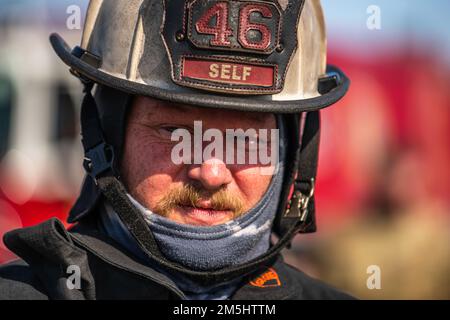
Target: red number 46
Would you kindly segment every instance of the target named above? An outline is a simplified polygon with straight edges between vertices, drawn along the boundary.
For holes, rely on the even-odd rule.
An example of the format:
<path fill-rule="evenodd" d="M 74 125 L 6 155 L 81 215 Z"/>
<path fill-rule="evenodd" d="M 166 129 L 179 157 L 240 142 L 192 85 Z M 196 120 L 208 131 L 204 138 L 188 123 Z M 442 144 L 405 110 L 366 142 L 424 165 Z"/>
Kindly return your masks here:
<path fill-rule="evenodd" d="M 262 4 L 251 3 L 242 6 L 239 13 L 238 35 L 238 40 L 242 48 L 265 51 L 270 47 L 272 40 L 272 33 L 268 26 L 258 23 L 251 23 L 250 18 L 251 14 L 255 12 L 259 13 L 263 18 L 272 18 L 273 14 L 269 6 Z M 218 2 L 208 9 L 199 20 L 195 24 L 196 29 L 199 34 L 213 35 L 214 37 L 210 42 L 210 46 L 227 47 L 231 47 L 232 44 L 229 38 L 233 35 L 233 31 L 229 25 L 229 2 Z M 257 31 L 261 35 L 256 39 L 250 39 L 249 35 L 250 31 Z M 211 20 L 215 17 L 215 24 L 211 26 Z"/>

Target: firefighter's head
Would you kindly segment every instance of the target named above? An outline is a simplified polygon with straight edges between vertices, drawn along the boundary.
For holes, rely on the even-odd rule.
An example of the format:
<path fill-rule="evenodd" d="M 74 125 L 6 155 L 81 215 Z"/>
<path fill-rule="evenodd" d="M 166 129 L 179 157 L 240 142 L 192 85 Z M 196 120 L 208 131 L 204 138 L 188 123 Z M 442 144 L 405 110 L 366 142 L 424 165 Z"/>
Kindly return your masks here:
<path fill-rule="evenodd" d="M 143 250 L 160 264 L 191 276 L 202 276 L 195 269 L 224 269 L 216 274 L 206 276 L 209 280 L 229 278 L 273 258 L 297 232 L 315 232 L 314 194 L 320 127 L 319 110 L 335 103 L 347 92 L 349 81 L 341 71 L 326 64 L 326 37 L 322 10 L 319 0 L 151 0 L 114 1 L 90 0 L 81 46 L 71 50 L 58 35 L 51 35 L 52 45 L 59 56 L 85 84 L 86 94 L 83 104 L 81 118 L 87 176 L 80 196 L 69 217 L 70 222 L 80 221 L 104 203 L 119 216 L 121 221 Z M 198 255 L 202 257 L 194 261 L 192 257 L 183 258 L 187 234 L 193 241 L 209 239 L 220 252 L 239 248 L 239 254 L 247 254 L 241 259 L 223 258 L 209 262 L 199 243 Z M 240 264 L 242 259 L 249 263 L 238 269 L 223 270 L 230 264 Z M 269 248 L 270 231 L 279 236 L 279 242 Z M 208 226 L 213 229 L 191 229 L 192 225 Z M 261 140 L 266 146 L 265 158 L 261 156 Z M 249 156 L 256 144 L 256 159 Z M 225 235 L 226 240 L 214 242 L 219 235 Z M 165 252 L 161 252 L 160 244 L 165 243 Z M 240 236 L 231 239 L 230 232 Z M 262 239 L 249 238 L 260 234 Z"/>

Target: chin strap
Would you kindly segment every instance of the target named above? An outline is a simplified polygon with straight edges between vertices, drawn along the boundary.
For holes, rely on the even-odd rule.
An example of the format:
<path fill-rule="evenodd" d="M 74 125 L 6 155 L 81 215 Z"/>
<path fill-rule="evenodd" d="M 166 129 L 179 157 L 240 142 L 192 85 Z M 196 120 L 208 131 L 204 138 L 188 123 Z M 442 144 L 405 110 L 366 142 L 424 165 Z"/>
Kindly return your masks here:
<path fill-rule="evenodd" d="M 288 232 L 292 225 L 300 225 L 298 232 L 303 233 L 312 233 L 316 231 L 315 207 L 314 197 L 320 139 L 320 115 L 319 111 L 306 113 L 305 123 L 299 151 L 293 165 L 297 169 L 290 171 L 294 173 L 288 182 L 292 189 L 285 191 L 290 194 L 283 197 L 285 201 L 279 211 L 285 213 L 278 216 L 275 222 L 275 232 L 280 236 Z"/>
<path fill-rule="evenodd" d="M 272 264 L 282 249 L 289 244 L 297 232 L 310 232 L 314 228 L 314 202 L 313 195 L 315 174 L 316 174 L 320 119 L 318 112 L 309 113 L 306 118 L 303 140 L 296 162 L 298 167 L 297 174 L 293 179 L 294 193 L 289 202 L 289 207 L 281 218 L 279 240 L 263 255 L 244 264 L 214 271 L 202 272 L 188 269 L 181 265 L 167 260 L 163 253 L 164 249 L 159 247 L 152 233 L 140 212 L 134 206 L 127 197 L 125 188 L 113 170 L 114 152 L 113 148 L 105 142 L 95 101 L 91 93 L 92 85 L 87 84 L 85 90 L 86 94 L 82 104 L 81 116 L 82 136 L 82 141 L 85 152 L 84 167 L 86 171 L 93 179 L 104 196 L 117 213 L 122 221 L 145 253 L 153 260 L 163 267 L 179 272 L 196 281 L 205 285 L 214 283 L 230 281 L 236 278 L 253 272 L 262 266 Z M 283 212 L 286 207 L 286 203 L 283 204 Z"/>

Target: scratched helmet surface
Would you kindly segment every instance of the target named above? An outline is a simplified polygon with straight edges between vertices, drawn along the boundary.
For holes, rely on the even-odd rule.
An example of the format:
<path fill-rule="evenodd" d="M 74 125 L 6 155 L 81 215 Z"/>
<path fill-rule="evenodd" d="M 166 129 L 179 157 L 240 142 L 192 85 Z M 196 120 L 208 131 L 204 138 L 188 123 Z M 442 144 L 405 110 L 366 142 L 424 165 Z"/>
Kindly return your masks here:
<path fill-rule="evenodd" d="M 200 106 L 264 112 L 296 113 L 321 109 L 335 103 L 346 93 L 349 83 L 347 78 L 338 68 L 327 66 L 326 60 L 326 34 L 322 8 L 319 0 L 141 0 L 116 1 L 90 0 L 81 45 L 71 49 L 58 34 L 51 35 L 51 42 L 57 54 L 69 66 L 75 75 L 129 93 Z"/>

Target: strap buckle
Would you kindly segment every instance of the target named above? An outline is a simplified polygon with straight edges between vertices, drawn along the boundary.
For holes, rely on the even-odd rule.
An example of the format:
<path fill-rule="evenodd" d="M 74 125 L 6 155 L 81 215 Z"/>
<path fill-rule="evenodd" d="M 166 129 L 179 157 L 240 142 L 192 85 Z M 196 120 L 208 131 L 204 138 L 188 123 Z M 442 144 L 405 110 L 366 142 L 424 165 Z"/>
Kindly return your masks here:
<path fill-rule="evenodd" d="M 289 205 L 285 212 L 284 217 L 294 217 L 299 218 L 301 222 L 305 222 L 308 214 L 308 207 L 311 199 L 313 198 L 315 190 L 315 182 L 314 178 L 311 178 L 310 183 L 309 181 L 310 186 L 308 195 L 303 194 L 300 190 L 296 189 L 292 197 L 289 201 Z M 295 210 L 291 209 L 295 208 Z"/>
<path fill-rule="evenodd" d="M 97 69 L 99 69 L 102 65 L 102 58 L 78 46 L 75 46 L 72 51 L 71 54 L 79 59 L 84 62 Z M 84 85 L 89 84 L 93 81 L 89 79 L 88 78 L 81 74 L 73 68 L 70 68 L 69 70 L 71 74 L 80 79 L 80 80 Z"/>
<path fill-rule="evenodd" d="M 83 166 L 87 173 L 96 181 L 97 177 L 108 170 L 112 170 L 112 166 L 114 157 L 114 153 L 112 147 L 104 142 L 102 142 L 86 152 L 85 157 L 83 162 Z"/>

